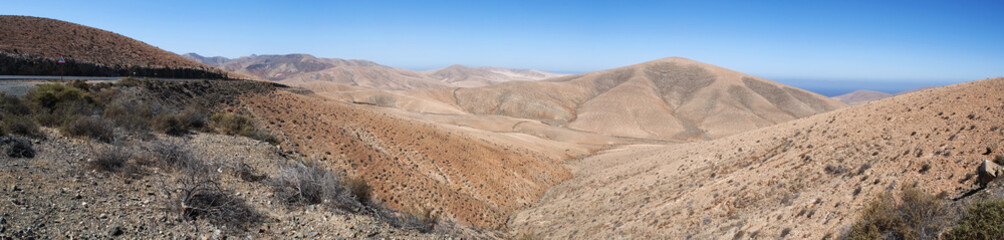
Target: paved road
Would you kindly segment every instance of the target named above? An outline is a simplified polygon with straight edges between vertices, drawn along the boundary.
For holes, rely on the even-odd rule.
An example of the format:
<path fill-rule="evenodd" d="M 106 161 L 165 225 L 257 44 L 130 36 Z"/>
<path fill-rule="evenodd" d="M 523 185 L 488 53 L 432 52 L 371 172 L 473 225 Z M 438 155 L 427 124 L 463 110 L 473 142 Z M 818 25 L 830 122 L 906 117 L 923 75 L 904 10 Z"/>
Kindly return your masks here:
<path fill-rule="evenodd" d="M 31 89 L 40 84 L 56 82 L 60 81 L 60 76 L 29 76 L 7 75 L 0 75 L 0 92 L 5 93 L 10 95 L 21 96 L 25 95 Z M 100 77 L 78 76 L 64 76 L 62 81 L 83 80 L 91 83 L 104 82 L 117 82 L 125 77 Z M 156 78 L 156 80 L 173 81 L 185 81 L 202 80 L 200 79 L 176 79 Z"/>

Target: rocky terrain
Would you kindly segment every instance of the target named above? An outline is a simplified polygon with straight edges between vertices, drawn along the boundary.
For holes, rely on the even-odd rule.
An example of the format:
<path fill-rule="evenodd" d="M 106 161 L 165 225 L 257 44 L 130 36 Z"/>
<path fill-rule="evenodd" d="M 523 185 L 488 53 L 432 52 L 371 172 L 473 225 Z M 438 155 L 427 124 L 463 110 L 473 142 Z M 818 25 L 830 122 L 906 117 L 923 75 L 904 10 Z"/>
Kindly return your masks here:
<path fill-rule="evenodd" d="M 219 239 L 227 236 L 259 238 L 308 239 L 381 238 L 442 239 L 442 235 L 427 234 L 395 228 L 371 216 L 349 213 L 321 205 L 302 208 L 281 207 L 271 195 L 271 190 L 261 181 L 246 181 L 238 175 L 236 166 L 244 166 L 260 176 L 279 176 L 282 172 L 282 165 L 292 161 L 285 158 L 271 145 L 247 138 L 210 134 L 199 134 L 183 138 L 167 137 L 153 142 L 139 141 L 125 146 L 136 155 L 128 162 L 135 169 L 107 172 L 90 167 L 104 149 L 114 146 L 78 139 L 68 138 L 52 133 L 44 140 L 35 141 L 36 156 L 32 158 L 14 158 L 4 155 L 2 160 L 0 182 L 4 187 L 0 194 L 3 201 L 0 205 L 0 237 L 18 239 L 47 238 L 125 238 L 129 239 L 152 238 L 162 239 L 185 238 Z M 183 147 L 218 173 L 220 187 L 240 199 L 248 217 L 239 223 L 218 224 L 206 219 L 188 220 L 171 208 L 184 187 L 176 184 L 177 180 L 185 177 L 182 173 L 159 167 L 150 163 L 153 157 L 149 150 L 166 143 L 157 141 L 184 142 Z"/>
<path fill-rule="evenodd" d="M 675 57 L 579 75 L 559 76 L 538 71 L 456 66 L 421 72 L 393 68 L 362 60 L 323 59 L 303 54 L 252 56 L 232 59 L 185 54 L 199 62 L 273 81 L 229 80 L 144 80 L 132 78 L 102 82 L 45 82 L 26 92 L 24 86 L 0 82 L 0 90 L 19 89 L 0 98 L 0 239 L 70 238 L 197 239 L 257 238 L 280 239 L 500 239 L 722 239 L 833 239 L 845 235 L 877 198 L 909 190 L 934 196 L 955 211 L 983 199 L 1001 197 L 1001 181 L 987 183 L 974 169 L 1004 152 L 1004 77 L 914 91 L 855 106 L 758 77 L 683 58 Z M 166 68 L 216 70 L 116 34 L 50 19 L 0 16 L 0 50 L 7 56 L 34 56 L 0 64 L 1 69 L 51 70 L 31 61 L 52 61 L 52 54 L 74 51 L 73 59 L 120 70 L 139 64 Z M 43 38 L 19 33 L 35 29 L 68 37 Z M 72 43 L 53 47 L 55 40 Z"/>
<path fill-rule="evenodd" d="M 831 238 L 837 236 L 856 220 L 860 210 L 878 194 L 914 186 L 930 194 L 945 192 L 948 199 L 955 199 L 978 187 L 975 168 L 1004 150 L 1004 128 L 1000 121 L 1004 116 L 1004 78 L 996 78 L 919 91 L 772 126 L 711 141 L 665 146 L 638 146 L 612 150 L 571 162 L 575 177 L 552 188 L 537 205 L 512 217 L 510 224 L 517 231 L 537 233 L 546 238 L 735 238 Z"/>
<path fill-rule="evenodd" d="M 60 75 L 60 71 L 68 75 L 99 76 L 130 76 L 134 75 L 154 77 L 157 72 L 159 77 L 212 78 L 241 78 L 245 76 L 231 74 L 225 71 L 193 61 L 134 39 L 104 30 L 52 19 L 23 16 L 0 16 L 0 56 L 4 63 L 0 73 L 24 75 Z M 68 62 L 64 65 L 56 66 L 56 61 L 63 56 Z M 31 63 L 30 66 L 17 66 Z"/>

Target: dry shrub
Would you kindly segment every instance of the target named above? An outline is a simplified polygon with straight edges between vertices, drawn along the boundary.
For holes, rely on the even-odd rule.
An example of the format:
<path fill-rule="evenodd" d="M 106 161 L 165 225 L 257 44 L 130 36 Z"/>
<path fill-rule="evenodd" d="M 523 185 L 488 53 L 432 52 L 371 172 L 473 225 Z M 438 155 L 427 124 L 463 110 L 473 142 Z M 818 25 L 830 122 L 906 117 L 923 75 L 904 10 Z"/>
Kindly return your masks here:
<path fill-rule="evenodd" d="M 76 119 L 78 115 L 89 115 L 93 110 L 92 105 L 95 101 L 86 91 L 73 87 L 60 84 L 41 84 L 28 92 L 24 98 L 26 103 L 30 106 L 35 114 L 36 119 L 43 125 L 52 127 L 64 125 L 71 122 Z"/>
<path fill-rule="evenodd" d="M 40 138 L 44 136 L 40 130 L 38 125 L 35 120 L 27 116 L 9 114 L 2 117 L 2 123 L 0 123 L 0 132 L 2 132 L 36 138 Z"/>
<path fill-rule="evenodd" d="M 260 223 L 263 216 L 246 203 L 244 199 L 235 196 L 229 191 L 222 188 L 210 173 L 189 174 L 177 181 L 177 198 L 176 205 L 169 207 L 179 212 L 184 220 L 204 219 L 216 226 L 225 226 L 229 232 L 239 232 L 244 231 Z"/>
<path fill-rule="evenodd" d="M 190 104 L 177 115 L 180 121 L 187 124 L 188 127 L 195 130 L 206 131 L 210 130 L 208 122 L 208 118 L 206 114 L 208 111 L 203 107 L 199 105 L 195 104 Z"/>
<path fill-rule="evenodd" d="M 257 182 L 262 180 L 266 178 L 267 176 L 263 174 L 259 174 L 257 170 L 249 165 L 243 162 L 237 162 L 233 168 L 232 167 L 234 176 L 248 182 Z"/>
<path fill-rule="evenodd" d="M 263 131 L 257 130 L 254 125 L 251 118 L 240 114 L 230 113 L 216 113 L 211 116 L 210 126 L 211 126 L 221 133 L 229 135 L 236 135 L 243 136 L 267 142 L 273 145 L 277 145 L 281 142 L 279 139 Z"/>
<path fill-rule="evenodd" d="M 1004 239 L 1004 200 L 988 200 L 976 204 L 969 207 L 956 227 L 955 227 L 945 235 L 945 239 Z"/>
<path fill-rule="evenodd" d="M 297 163 L 283 168 L 277 177 L 273 178 L 270 182 L 276 197 L 278 201 L 289 205 L 296 206 L 319 204 L 329 204 L 336 207 L 352 211 L 356 211 L 363 206 L 345 189 L 341 183 L 341 177 L 332 172 L 320 168 L 316 166 Z"/>
<path fill-rule="evenodd" d="M 99 150 L 94 159 L 89 164 L 90 167 L 94 169 L 109 172 L 114 172 L 123 168 L 129 159 L 133 156 L 133 152 L 129 148 L 114 146 L 112 147 L 107 147 Z"/>
<path fill-rule="evenodd" d="M 63 130 L 68 135 L 79 137 L 86 137 L 108 143 L 112 142 L 114 139 L 114 126 L 106 120 L 93 116 L 84 116 L 86 117 L 81 117 L 67 124 Z"/>
<path fill-rule="evenodd" d="M 882 193 L 864 209 L 858 222 L 854 223 L 845 235 L 844 239 L 877 239 L 881 238 L 906 239 L 934 239 L 949 222 L 946 209 L 940 199 L 944 196 L 927 194 L 920 190 L 912 187 L 905 187 L 902 192 L 898 201 L 891 193 Z"/>
<path fill-rule="evenodd" d="M 349 191 L 354 198 L 359 202 L 363 204 L 369 204 L 371 199 L 372 188 L 369 184 L 364 178 L 360 177 L 348 177 L 345 182 L 345 186 Z"/>
<path fill-rule="evenodd" d="M 187 174 L 198 174 L 212 171 L 209 166 L 205 164 L 189 152 L 186 145 L 182 142 L 178 141 L 165 140 L 157 143 L 151 148 L 151 151 L 160 165 L 165 168 L 183 172 Z"/>
<path fill-rule="evenodd" d="M 0 105 L 1 106 L 4 114 L 15 115 L 30 115 L 31 111 L 30 107 L 24 103 L 21 99 L 14 96 L 9 96 L 3 93 L 0 93 Z"/>
<path fill-rule="evenodd" d="M 155 103 L 150 103 L 146 102 L 127 94 L 119 93 L 120 97 L 114 98 L 104 107 L 103 118 L 113 121 L 117 125 L 129 131 L 145 133 L 150 130 L 151 121 L 154 116 L 156 111 L 160 110 L 160 106 Z"/>
<path fill-rule="evenodd" d="M 436 224 L 439 220 L 439 215 L 435 213 L 432 208 L 422 207 L 421 208 L 409 209 L 400 220 L 401 227 L 405 229 L 410 229 L 417 230 L 424 233 L 430 232 L 435 229 Z"/>
<path fill-rule="evenodd" d="M 0 145 L 4 150 L 4 154 L 10 157 L 17 158 L 32 158 L 35 156 L 35 152 L 30 142 L 26 140 L 17 138 L 10 136 L 2 136 L 0 139 Z"/>
<path fill-rule="evenodd" d="M 189 132 L 189 128 L 188 124 L 183 121 L 178 115 L 170 114 L 162 114 L 153 119 L 153 126 L 156 131 L 162 132 L 169 135 L 176 136 L 181 136 L 186 134 Z"/>

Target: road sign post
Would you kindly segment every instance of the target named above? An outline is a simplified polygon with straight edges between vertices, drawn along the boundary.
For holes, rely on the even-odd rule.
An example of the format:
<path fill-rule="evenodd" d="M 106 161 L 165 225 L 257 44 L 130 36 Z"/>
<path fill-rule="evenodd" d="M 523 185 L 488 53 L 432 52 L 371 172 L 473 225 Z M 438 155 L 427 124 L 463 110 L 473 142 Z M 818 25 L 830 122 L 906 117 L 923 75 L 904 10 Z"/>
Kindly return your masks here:
<path fill-rule="evenodd" d="M 61 83 L 63 81 L 63 77 L 65 74 L 65 65 L 66 61 L 64 57 L 62 56 L 60 56 L 57 62 L 57 63 L 61 65 L 61 72 L 60 79 Z"/>

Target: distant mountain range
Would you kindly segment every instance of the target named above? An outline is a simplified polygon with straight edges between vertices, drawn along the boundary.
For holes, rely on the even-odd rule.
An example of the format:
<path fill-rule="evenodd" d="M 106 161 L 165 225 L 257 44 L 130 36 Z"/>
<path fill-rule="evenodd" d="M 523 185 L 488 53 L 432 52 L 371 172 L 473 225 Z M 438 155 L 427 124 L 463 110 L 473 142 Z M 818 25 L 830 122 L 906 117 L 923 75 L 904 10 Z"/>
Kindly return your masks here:
<path fill-rule="evenodd" d="M 195 53 L 189 53 L 182 56 L 208 65 L 218 67 L 226 70 L 271 80 L 292 83 L 303 83 L 321 81 L 368 88 L 390 90 L 460 87 L 478 87 L 513 81 L 533 81 L 562 76 L 564 75 L 533 70 L 509 69 L 497 67 L 468 67 L 460 65 L 453 65 L 445 68 L 426 71 L 415 71 L 390 67 L 364 60 L 350 60 L 334 58 L 319 58 L 306 54 L 266 55 L 254 55 L 231 59 L 223 57 L 205 57 Z"/>

